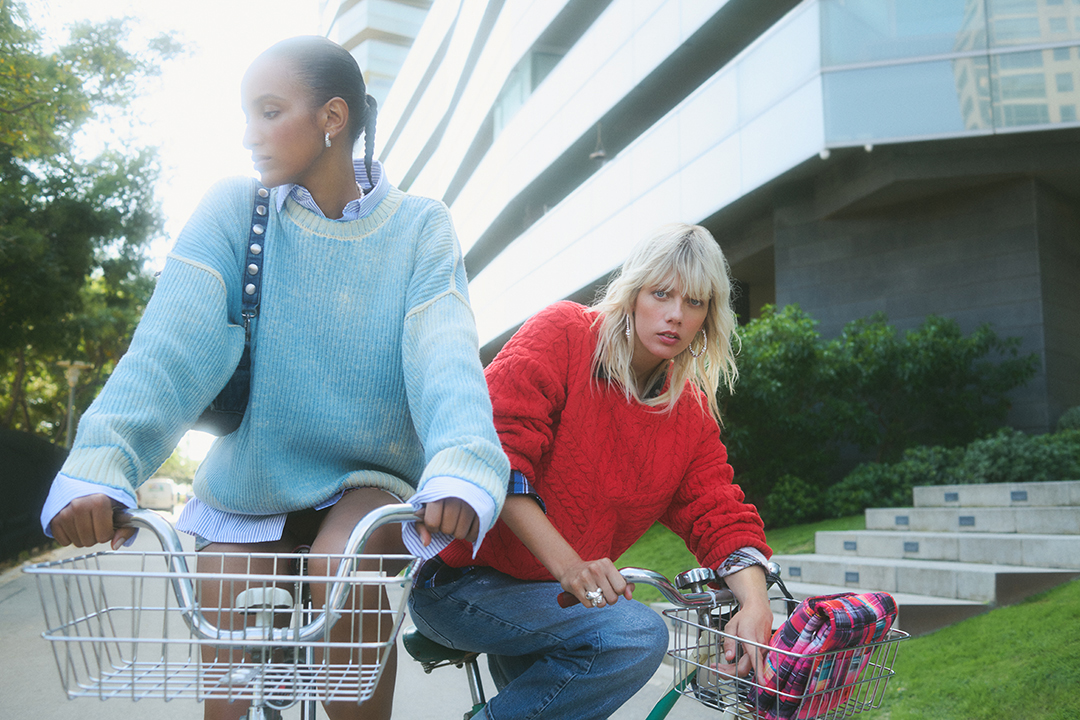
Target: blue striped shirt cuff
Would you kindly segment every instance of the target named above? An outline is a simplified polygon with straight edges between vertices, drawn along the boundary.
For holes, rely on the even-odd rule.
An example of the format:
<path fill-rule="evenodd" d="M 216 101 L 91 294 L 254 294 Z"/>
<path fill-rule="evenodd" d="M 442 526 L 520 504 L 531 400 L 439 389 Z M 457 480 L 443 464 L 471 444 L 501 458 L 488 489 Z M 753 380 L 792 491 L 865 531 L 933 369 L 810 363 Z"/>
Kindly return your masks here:
<path fill-rule="evenodd" d="M 521 472 L 516 470 L 512 470 L 509 485 L 507 491 L 507 495 L 527 495 L 533 498 L 538 504 L 544 513 L 547 515 L 546 506 L 543 500 L 539 495 L 532 487 L 527 477 Z"/>

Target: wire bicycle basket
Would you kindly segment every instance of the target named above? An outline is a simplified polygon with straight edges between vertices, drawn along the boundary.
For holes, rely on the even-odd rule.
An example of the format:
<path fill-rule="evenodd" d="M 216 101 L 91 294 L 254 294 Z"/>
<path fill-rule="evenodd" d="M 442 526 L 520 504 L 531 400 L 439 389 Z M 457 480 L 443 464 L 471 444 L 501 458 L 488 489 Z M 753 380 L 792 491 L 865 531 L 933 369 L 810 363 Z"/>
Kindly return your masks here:
<path fill-rule="evenodd" d="M 668 653 L 673 659 L 676 689 L 682 694 L 720 711 L 722 720 L 837 720 L 879 707 L 889 680 L 892 676 L 898 642 L 909 637 L 906 633 L 892 628 L 881 641 L 825 652 L 799 653 L 737 639 L 720 629 L 737 606 L 733 604 L 705 612 L 693 609 L 676 608 L 663 611 L 674 627 L 674 645 Z M 770 678 L 737 677 L 732 666 L 724 664 L 724 642 L 728 639 L 757 647 L 775 672 L 766 673 Z M 803 675 L 797 682 L 787 671 L 796 666 Z"/>
<path fill-rule="evenodd" d="M 50 641 L 63 687 L 69 698 L 79 697 L 241 700 L 280 709 L 302 701 L 362 703 L 372 695 L 392 649 L 405 612 L 416 561 L 411 555 L 255 553 L 191 553 L 179 550 L 177 546 L 164 551 L 104 552 L 24 566 L 24 571 L 36 577 L 47 627 L 42 637 Z M 327 602 L 306 605 L 297 599 L 303 593 Z M 307 571 L 296 575 L 298 565 Z"/>

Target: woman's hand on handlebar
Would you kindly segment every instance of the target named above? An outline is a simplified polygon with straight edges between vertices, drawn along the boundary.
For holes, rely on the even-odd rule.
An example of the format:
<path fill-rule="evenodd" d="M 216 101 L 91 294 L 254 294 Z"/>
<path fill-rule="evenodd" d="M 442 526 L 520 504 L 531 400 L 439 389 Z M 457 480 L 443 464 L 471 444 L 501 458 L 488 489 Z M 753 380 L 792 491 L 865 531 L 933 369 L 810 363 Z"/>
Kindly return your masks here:
<path fill-rule="evenodd" d="M 723 578 L 740 603 L 740 608 L 724 628 L 725 634 L 766 646 L 771 636 L 773 619 L 766 587 L 764 568 L 754 565 Z M 724 639 L 723 652 L 719 666 L 725 673 L 740 676 L 746 676 L 751 669 L 759 674 L 763 651 L 756 645 L 739 643 L 731 636 Z"/>
<path fill-rule="evenodd" d="M 442 533 L 457 539 L 461 539 L 473 542 L 477 539 L 479 532 L 479 521 L 473 508 L 461 498 L 450 497 L 442 500 L 426 503 L 417 514 L 419 520 L 416 525 L 421 541 L 425 547 L 429 545 L 434 533 Z"/>
<path fill-rule="evenodd" d="M 556 578 L 565 591 L 574 596 L 585 608 L 602 608 L 617 602 L 620 597 L 632 600 L 633 585 L 628 583 L 609 558 L 602 558 L 597 560 L 587 561 L 580 560 L 567 566 Z M 595 596 L 598 590 L 603 597 Z M 564 604 L 564 600 L 560 600 L 560 604 Z"/>
<path fill-rule="evenodd" d="M 73 545 L 77 547 L 89 547 L 98 543 L 111 542 L 112 549 L 116 550 L 135 534 L 136 528 L 124 528 L 114 529 L 113 524 L 113 509 L 116 503 L 106 495 L 98 493 L 74 499 L 53 518 L 50 525 L 54 538 L 62 545 Z"/>

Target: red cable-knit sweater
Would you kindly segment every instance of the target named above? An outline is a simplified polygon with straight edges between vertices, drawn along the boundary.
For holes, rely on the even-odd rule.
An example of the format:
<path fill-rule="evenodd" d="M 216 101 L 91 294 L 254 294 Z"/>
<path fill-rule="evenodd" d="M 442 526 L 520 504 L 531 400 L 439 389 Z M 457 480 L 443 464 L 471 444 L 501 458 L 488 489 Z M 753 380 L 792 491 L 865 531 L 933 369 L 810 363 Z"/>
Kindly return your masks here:
<path fill-rule="evenodd" d="M 732 480 L 733 474 L 715 421 L 703 400 L 700 407 L 695 396 L 701 392 L 689 382 L 675 408 L 669 413 L 630 400 L 612 383 L 594 378 L 590 368 L 598 336 L 592 325 L 597 313 L 576 303 L 560 302 L 538 313 L 516 333 L 486 370 L 496 429 L 513 469 L 524 473 L 546 505 L 548 519 L 585 561 L 607 557 L 615 560 L 658 520 L 681 537 L 703 566 L 715 567 L 736 550 L 750 545 L 770 556 L 759 515 Z M 552 580 L 551 575 L 500 519 L 486 537 L 475 560 L 470 544 L 456 540 L 439 555 L 449 566 L 485 565 L 522 580 Z"/>

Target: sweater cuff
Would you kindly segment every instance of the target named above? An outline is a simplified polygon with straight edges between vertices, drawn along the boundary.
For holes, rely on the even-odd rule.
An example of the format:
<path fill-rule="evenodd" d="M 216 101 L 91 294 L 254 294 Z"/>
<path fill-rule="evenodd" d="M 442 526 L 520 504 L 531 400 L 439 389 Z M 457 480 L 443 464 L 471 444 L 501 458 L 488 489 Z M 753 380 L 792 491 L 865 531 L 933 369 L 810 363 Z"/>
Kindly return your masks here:
<path fill-rule="evenodd" d="M 128 492 L 119 489 L 79 480 L 60 473 L 54 480 L 40 516 L 41 525 L 45 535 L 52 539 L 51 522 L 58 513 L 75 499 L 95 494 L 104 494 L 125 507 L 132 508 L 136 506 Z M 134 541 L 134 536 L 125 543 L 126 547 Z"/>
<path fill-rule="evenodd" d="M 479 528 L 477 540 L 473 544 L 474 559 L 487 532 L 495 522 L 495 505 L 490 496 L 476 485 L 452 476 L 437 476 L 429 479 L 421 490 L 408 500 L 418 510 L 423 504 L 453 497 L 459 498 L 466 502 L 476 513 Z M 431 542 L 426 548 L 421 542 L 415 522 L 409 522 L 402 525 L 402 535 L 404 543 L 411 554 L 425 560 L 434 557 L 454 539 L 452 536 L 441 533 L 434 534 Z"/>

